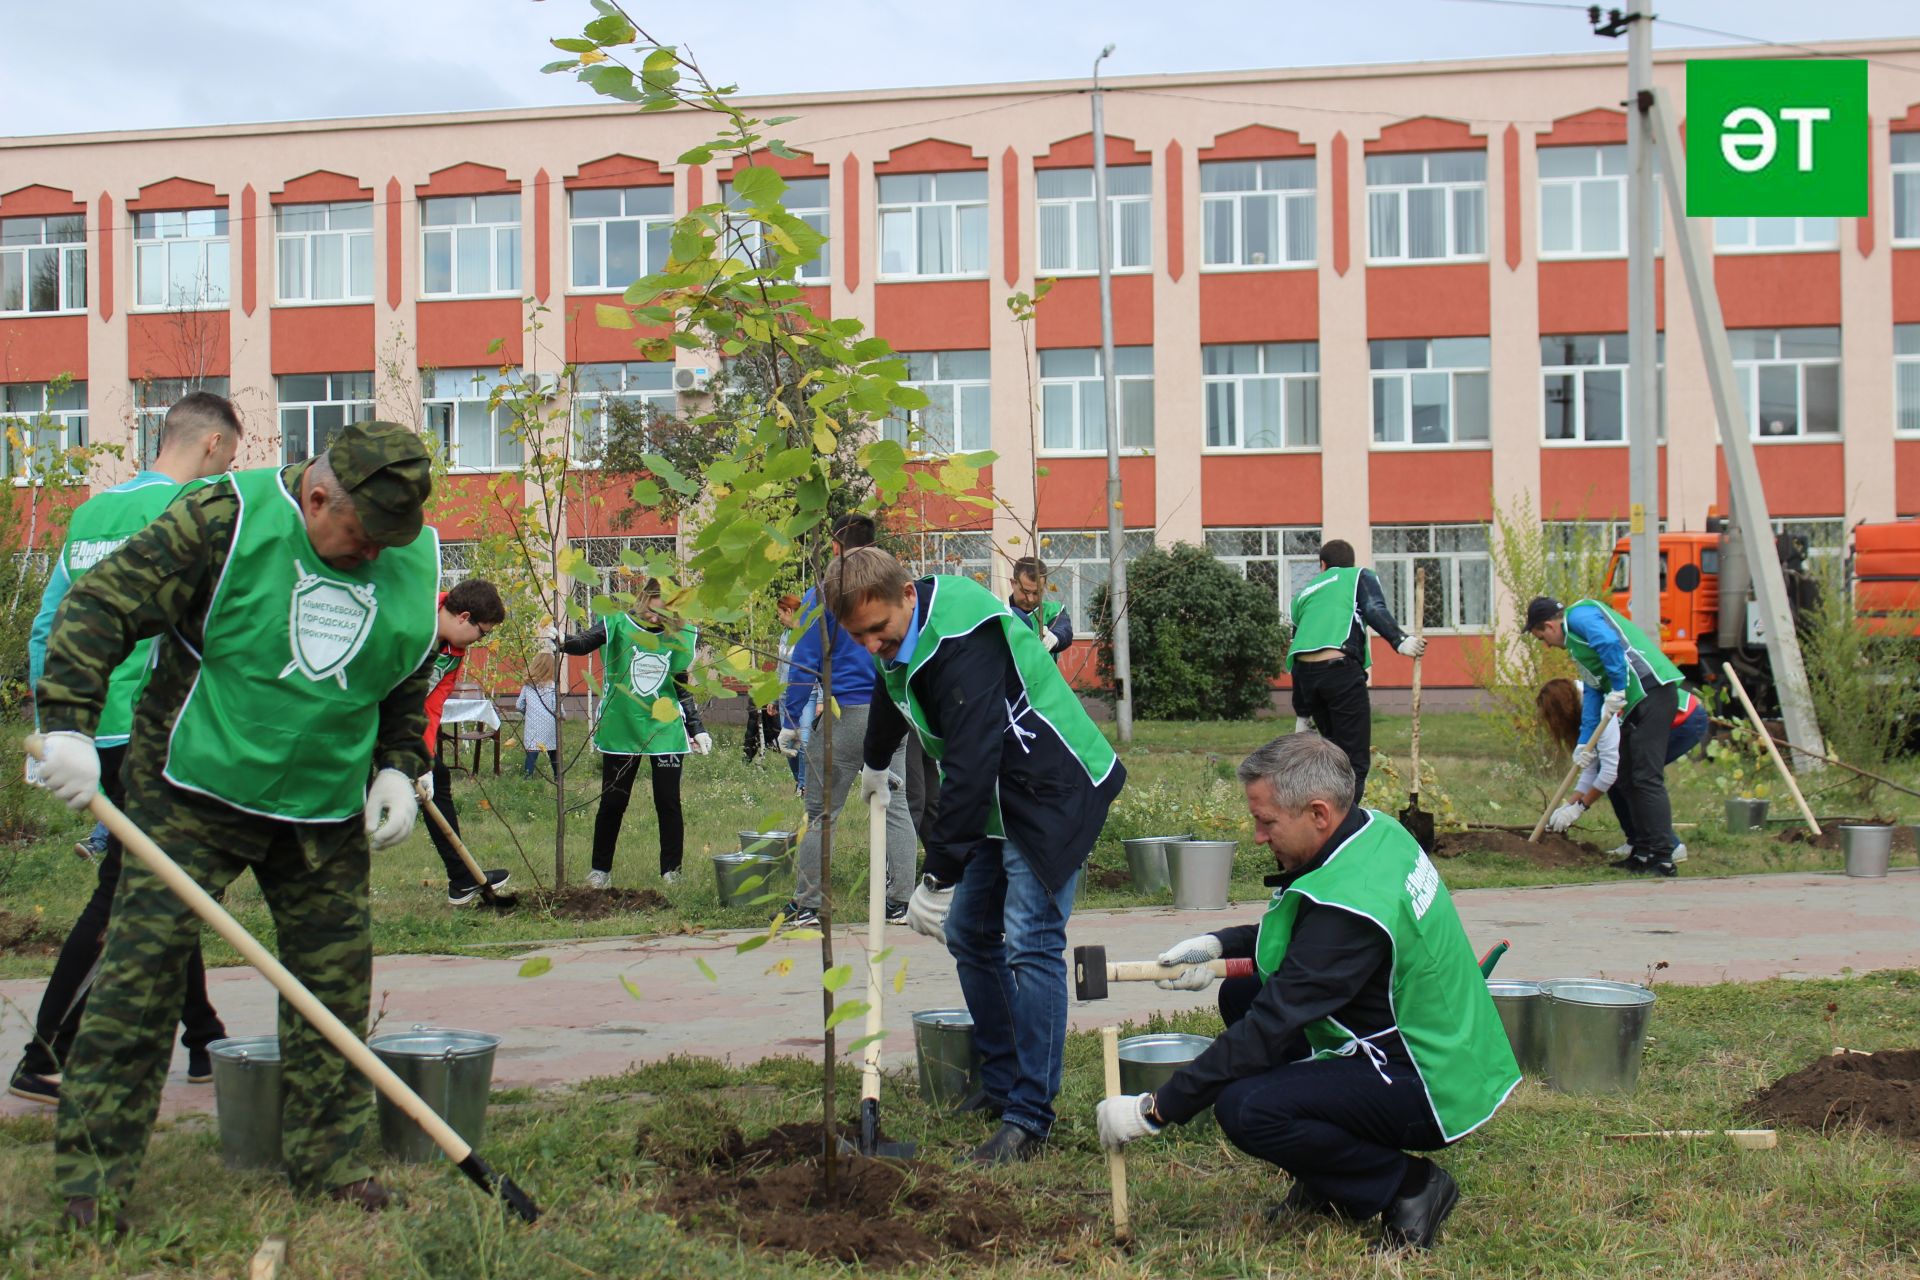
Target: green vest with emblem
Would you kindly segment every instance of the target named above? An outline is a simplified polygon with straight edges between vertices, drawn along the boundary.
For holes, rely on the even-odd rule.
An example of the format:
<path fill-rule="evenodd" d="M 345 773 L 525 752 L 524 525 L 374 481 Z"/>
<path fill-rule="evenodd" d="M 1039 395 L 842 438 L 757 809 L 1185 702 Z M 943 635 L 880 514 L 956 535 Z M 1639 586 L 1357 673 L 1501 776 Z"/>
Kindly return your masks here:
<path fill-rule="evenodd" d="M 1623 642 L 1628 673 L 1625 713 L 1629 714 L 1646 697 L 1648 686 L 1659 687 L 1681 681 L 1682 675 L 1673 662 L 1630 620 L 1603 603 L 1589 598 L 1580 600 L 1569 606 L 1562 619 L 1564 629 L 1566 616 L 1575 608 L 1588 605 L 1598 609 Z M 1566 651 L 1580 670 L 1583 682 L 1605 693 L 1612 691 L 1602 662 L 1589 644 L 1569 628 L 1565 628 Z"/>
<path fill-rule="evenodd" d="M 1294 629 L 1287 656 L 1287 670 L 1292 671 L 1296 655 L 1320 650 L 1343 648 L 1348 640 L 1358 612 L 1357 598 L 1361 569 L 1354 567 L 1336 567 L 1323 570 L 1294 596 L 1290 606 L 1290 614 Z M 1362 667 L 1371 666 L 1370 646 L 1363 643 L 1361 653 Z"/>
<path fill-rule="evenodd" d="M 157 517 L 181 489 L 170 477 L 154 474 L 102 492 L 73 510 L 60 559 L 70 581 L 75 581 Z M 99 747 L 123 746 L 130 737 L 133 711 L 147 683 L 151 667 L 153 639 L 141 639 L 111 674 L 93 739 Z"/>
<path fill-rule="evenodd" d="M 1015 613 L 1016 620 L 1020 621 L 1037 635 L 1041 630 L 1050 628 L 1064 608 L 1063 602 L 1052 600 L 1042 600 L 1034 610 L 1030 611 L 1024 619 Z"/>
<path fill-rule="evenodd" d="M 1367 823 L 1318 866 L 1275 894 L 1259 925 L 1255 961 L 1263 982 L 1280 970 L 1300 906 L 1308 901 L 1360 915 L 1383 929 L 1392 939 L 1391 1004 L 1398 1032 L 1411 1055 L 1439 1128 L 1450 1142 L 1490 1119 L 1520 1078 L 1517 1064 L 1455 908 L 1433 864 L 1410 834 L 1382 813 L 1366 811 Z M 1303 1032 L 1317 1059 L 1369 1049 L 1334 1017 L 1310 1022 Z"/>
<path fill-rule="evenodd" d="M 625 612 L 606 616 L 605 689 L 600 720 L 595 735 L 595 747 L 605 755 L 679 755 L 688 752 L 689 743 L 674 677 L 691 667 L 698 633 L 694 626 L 683 626 L 672 632 L 647 629 Z M 663 699 L 672 711 L 666 719 L 656 718 L 655 709 Z"/>
<path fill-rule="evenodd" d="M 300 508 L 276 467 L 232 473 L 218 483 L 230 483 L 241 504 L 227 561 L 212 594 L 205 623 L 200 670 L 178 714 L 168 746 L 165 776 L 173 784 L 260 816 L 302 823 L 336 822 L 361 816 L 384 700 L 421 667 L 437 641 L 439 553 L 437 532 L 429 525 L 409 546 L 384 548 L 373 562 L 347 571 L 327 565 L 313 549 Z"/>
<path fill-rule="evenodd" d="M 932 731 L 911 680 L 947 639 L 969 634 L 983 626 L 998 625 L 1004 634 L 1025 692 L 1019 703 L 1006 708 L 1012 730 L 1017 734 L 1053 732 L 1080 763 L 1095 786 L 1105 781 L 1118 759 L 1112 747 L 1091 720 L 1032 626 L 1021 621 L 1004 602 L 969 577 L 938 575 L 918 580 L 916 588 L 929 602 L 910 663 L 900 668 L 875 656 L 882 686 L 915 730 L 927 755 L 937 762 L 943 758 L 945 741 Z M 985 834 L 1002 838 L 1004 832 L 996 796 Z"/>

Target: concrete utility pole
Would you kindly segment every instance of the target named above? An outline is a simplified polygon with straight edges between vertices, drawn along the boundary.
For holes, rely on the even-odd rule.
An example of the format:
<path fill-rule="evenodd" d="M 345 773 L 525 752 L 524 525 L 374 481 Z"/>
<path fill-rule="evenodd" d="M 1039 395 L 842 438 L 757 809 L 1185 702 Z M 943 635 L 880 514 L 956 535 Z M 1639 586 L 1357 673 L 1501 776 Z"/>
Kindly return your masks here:
<path fill-rule="evenodd" d="M 1098 273 L 1107 466 L 1107 520 L 1110 560 L 1109 605 L 1112 621 L 1112 648 L 1114 675 L 1117 685 L 1116 720 L 1120 742 L 1131 742 L 1133 713 L 1122 491 L 1119 463 L 1120 432 L 1115 361 L 1112 291 L 1112 230 L 1108 191 L 1102 96 L 1099 80 L 1100 63 L 1115 50 L 1109 43 L 1094 61 L 1091 100 L 1098 255 Z"/>
<path fill-rule="evenodd" d="M 1628 250 L 1628 411 L 1630 539 L 1629 558 L 1629 614 L 1656 643 L 1661 635 L 1658 553 L 1660 511 L 1654 249 L 1659 223 L 1655 186 L 1655 145 L 1650 115 L 1652 80 L 1653 14 L 1642 12 L 1627 15 L 1629 51 L 1629 130 L 1628 139 L 1629 193 Z"/>

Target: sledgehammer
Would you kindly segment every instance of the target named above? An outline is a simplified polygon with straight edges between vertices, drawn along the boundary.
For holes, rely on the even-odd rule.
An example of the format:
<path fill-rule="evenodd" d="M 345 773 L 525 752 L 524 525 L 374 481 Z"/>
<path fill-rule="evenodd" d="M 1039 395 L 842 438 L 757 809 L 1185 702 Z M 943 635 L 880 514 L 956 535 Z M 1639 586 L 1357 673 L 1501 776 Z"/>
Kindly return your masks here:
<path fill-rule="evenodd" d="M 1111 963 L 1107 961 L 1105 947 L 1100 945 L 1083 945 L 1074 948 L 1075 997 L 1083 1002 L 1107 998 L 1111 982 L 1153 981 L 1175 976 L 1192 966 L 1186 964 L 1166 966 L 1150 961 Z M 1252 977 L 1257 974 L 1252 958 L 1214 959 L 1205 965 L 1219 978 Z"/>

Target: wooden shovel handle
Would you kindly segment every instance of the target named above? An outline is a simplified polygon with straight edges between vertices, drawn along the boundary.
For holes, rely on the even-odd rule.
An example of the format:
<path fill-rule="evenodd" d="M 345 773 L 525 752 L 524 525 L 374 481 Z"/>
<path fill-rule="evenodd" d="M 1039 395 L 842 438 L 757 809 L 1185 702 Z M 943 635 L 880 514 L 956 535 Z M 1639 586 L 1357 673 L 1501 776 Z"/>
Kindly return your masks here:
<path fill-rule="evenodd" d="M 1529 842 L 1537 842 L 1553 812 L 1558 808 L 1562 800 L 1581 772 L 1581 766 L 1576 763 L 1571 767 L 1549 802 L 1528 838 Z M 1612 717 L 1604 708 L 1601 716 L 1585 746 L 1590 749 L 1594 749 Z"/>
<path fill-rule="evenodd" d="M 433 802 L 424 784 L 417 784 L 417 791 L 420 807 L 453 848 L 470 875 L 474 884 L 481 887 L 490 898 L 491 894 L 490 882 L 458 834 Z"/>
<path fill-rule="evenodd" d="M 1131 1238 L 1127 1193 L 1125 1156 L 1121 1150 L 1107 1151 L 1107 1161 L 1112 1191 L 1114 1215 L 1114 1231 L 1116 1240 L 1126 1244 Z M 1101 1034 L 1106 1096 L 1110 1098 L 1119 1096 L 1121 1091 L 1119 1069 L 1117 1027 L 1108 1026 L 1101 1028 Z"/>
<path fill-rule="evenodd" d="M 1411 688 L 1411 774 L 1409 790 L 1411 796 L 1417 798 L 1421 789 L 1420 773 L 1422 665 L 1422 656 L 1415 656 L 1412 665 Z M 1414 596 L 1414 633 L 1417 638 L 1424 638 L 1424 604 L 1426 573 L 1424 565 L 1415 569 Z"/>

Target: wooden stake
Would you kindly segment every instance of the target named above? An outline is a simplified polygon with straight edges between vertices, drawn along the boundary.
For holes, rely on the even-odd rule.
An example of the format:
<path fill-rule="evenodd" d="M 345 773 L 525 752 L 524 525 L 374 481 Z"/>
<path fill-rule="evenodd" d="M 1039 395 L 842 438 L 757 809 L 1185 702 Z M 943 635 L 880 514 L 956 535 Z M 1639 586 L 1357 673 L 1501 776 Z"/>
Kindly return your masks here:
<path fill-rule="evenodd" d="M 1130 1244 L 1132 1239 L 1130 1226 L 1127 1195 L 1125 1157 L 1122 1151 L 1115 1150 L 1106 1153 L 1113 1198 L 1115 1239 L 1123 1245 Z M 1120 1087 L 1117 1028 L 1108 1026 L 1101 1029 L 1106 1097 L 1120 1096 Z"/>
<path fill-rule="evenodd" d="M 1420 777 L 1422 658 L 1416 655 L 1412 661 L 1411 686 L 1411 773 L 1409 789 L 1416 808 L 1421 788 Z M 1415 573 L 1414 598 L 1414 631 L 1416 637 L 1424 637 L 1424 605 L 1426 574 L 1425 566 L 1418 566 Z"/>
<path fill-rule="evenodd" d="M 1543 812 L 1528 838 L 1529 842 L 1538 842 L 1548 821 L 1582 771 L 1578 763 L 1572 765 Z M 1589 749 L 1595 749 L 1611 718 L 1604 709 L 1593 733 L 1585 745 Z"/>
<path fill-rule="evenodd" d="M 1774 1150 L 1778 1144 L 1777 1133 L 1774 1129 L 1738 1130 L 1685 1129 L 1681 1130 L 1664 1130 L 1610 1134 L 1606 1136 L 1609 1141 L 1622 1142 L 1671 1139 L 1726 1138 L 1737 1148 L 1752 1150 Z"/>
<path fill-rule="evenodd" d="M 1813 836 L 1818 839 L 1822 834 L 1821 827 L 1812 813 L 1797 784 L 1735 671 L 1730 665 L 1723 667 L 1723 671 L 1765 747 L 1776 769 L 1783 780 Z"/>
<path fill-rule="evenodd" d="M 269 1235 L 252 1257 L 249 1270 L 249 1280 L 277 1280 L 279 1269 L 286 1261 L 288 1245 L 286 1238 L 279 1235 Z"/>

